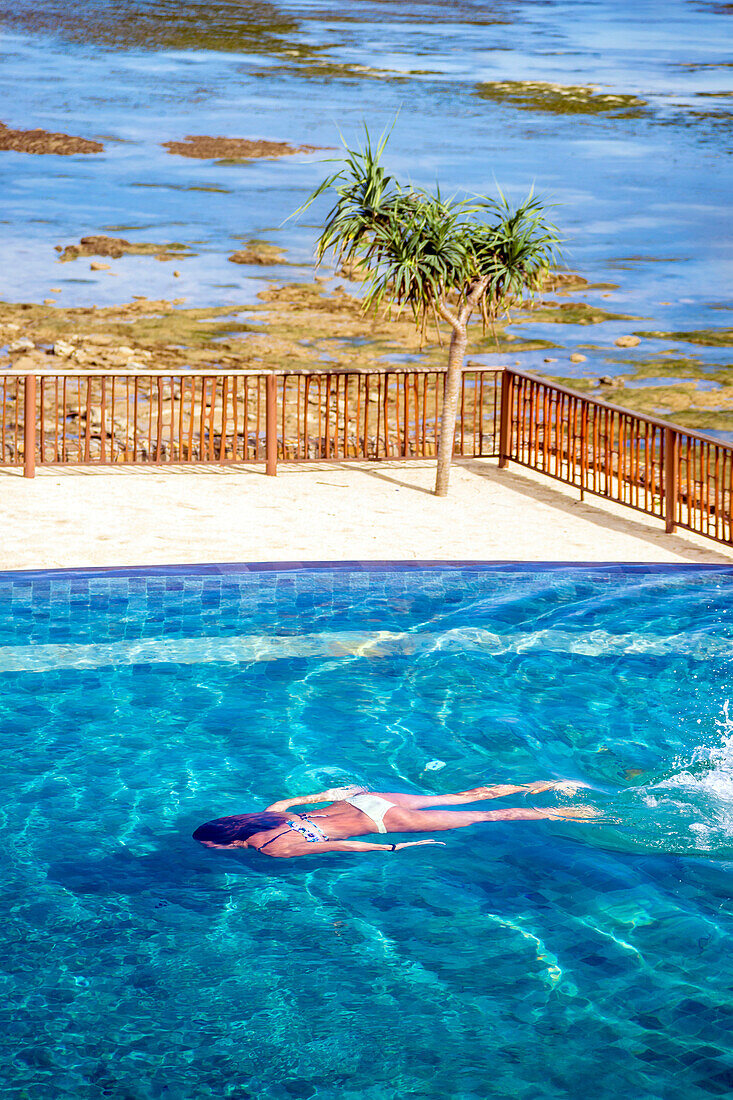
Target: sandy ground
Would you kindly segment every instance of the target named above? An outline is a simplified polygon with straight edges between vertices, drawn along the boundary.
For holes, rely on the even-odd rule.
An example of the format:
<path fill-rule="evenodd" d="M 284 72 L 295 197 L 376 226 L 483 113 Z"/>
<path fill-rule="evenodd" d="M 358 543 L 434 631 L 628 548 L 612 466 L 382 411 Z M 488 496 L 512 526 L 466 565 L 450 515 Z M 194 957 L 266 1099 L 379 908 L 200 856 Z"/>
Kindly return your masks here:
<path fill-rule="evenodd" d="M 733 551 L 685 534 L 667 535 L 659 522 L 591 497 L 580 503 L 578 493 L 516 467 L 500 471 L 493 460 L 463 460 L 454 465 L 450 497 L 437 500 L 430 491 L 434 478 L 433 462 L 282 465 L 276 478 L 266 478 L 261 466 L 217 469 L 40 470 L 33 481 L 14 471 L 0 471 L 3 513 L 0 535 L 0 569 L 259 561 L 457 559 L 558 561 L 729 562 Z"/>

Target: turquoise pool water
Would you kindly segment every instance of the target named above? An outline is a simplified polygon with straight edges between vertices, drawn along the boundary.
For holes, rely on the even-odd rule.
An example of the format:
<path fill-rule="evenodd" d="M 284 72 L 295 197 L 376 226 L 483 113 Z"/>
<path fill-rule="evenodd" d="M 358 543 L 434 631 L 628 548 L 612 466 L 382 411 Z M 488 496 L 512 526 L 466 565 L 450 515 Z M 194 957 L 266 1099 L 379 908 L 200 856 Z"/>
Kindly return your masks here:
<path fill-rule="evenodd" d="M 0 880 L 5 910 L 0 929 L 0 1070 L 5 1096 L 191 1100 L 203 1098 L 516 1098 L 663 1097 L 667 1100 L 729 1095 L 733 1089 L 730 876 L 733 853 L 733 727 L 730 723 L 733 574 L 723 567 L 354 567 L 338 568 L 222 568 L 0 575 L 0 726 L 4 743 Z M 448 845 L 385 856 L 330 856 L 290 862 L 200 849 L 189 836 L 200 821 L 349 779 L 380 789 L 451 791 L 485 782 L 563 776 L 590 784 L 581 798 L 601 811 L 599 823 L 508 823 L 447 834 Z"/>

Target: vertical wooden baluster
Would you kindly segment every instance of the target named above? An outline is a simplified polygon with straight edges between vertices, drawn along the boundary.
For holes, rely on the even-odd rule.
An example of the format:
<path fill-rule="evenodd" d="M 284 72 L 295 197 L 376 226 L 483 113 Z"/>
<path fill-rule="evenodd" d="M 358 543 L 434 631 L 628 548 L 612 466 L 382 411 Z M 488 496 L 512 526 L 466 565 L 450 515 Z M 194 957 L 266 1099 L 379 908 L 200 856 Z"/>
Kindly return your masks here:
<path fill-rule="evenodd" d="M 678 486 L 677 481 L 677 433 L 672 428 L 665 428 L 665 484 L 664 488 L 665 496 L 665 506 L 666 528 L 667 533 L 672 533 L 675 529 L 675 525 L 677 510 Z"/>
<path fill-rule="evenodd" d="M 194 437 L 195 425 L 201 419 L 197 413 L 197 395 L 200 389 L 200 379 L 194 376 L 190 378 L 190 397 L 188 415 L 187 462 L 194 462 L 196 459 L 197 450 L 194 443 Z"/>
<path fill-rule="evenodd" d="M 303 430 L 304 452 L 303 457 L 306 461 L 310 457 L 309 452 L 308 420 L 309 416 L 309 405 L 310 375 L 306 375 L 304 381 L 303 419 Z"/>
<path fill-rule="evenodd" d="M 330 440 L 329 436 L 330 430 L 331 402 L 331 395 L 330 376 L 322 376 L 325 384 L 325 408 L 324 417 L 325 427 L 324 436 L 325 458 L 330 458 Z"/>
<path fill-rule="evenodd" d="M 639 474 L 639 465 L 641 465 L 641 437 L 642 421 L 634 418 L 634 503 L 638 509 L 641 496 L 638 489 L 641 488 L 641 474 Z"/>
<path fill-rule="evenodd" d="M 250 408 L 249 377 L 245 375 L 242 381 L 243 392 L 242 415 L 242 461 L 247 462 L 250 458 Z"/>
<path fill-rule="evenodd" d="M 106 454 L 106 377 L 101 378 L 100 427 L 100 456 L 99 460 L 100 464 L 105 464 Z"/>
<path fill-rule="evenodd" d="M 0 455 L 0 464 L 5 465 L 7 453 L 6 446 L 7 425 L 10 417 L 9 409 L 8 390 L 8 380 L 6 376 L 3 376 L 2 385 L 3 390 L 2 407 L 2 420 L 0 424 L 0 433 L 2 452 Z M 17 416 L 12 418 L 17 420 Z"/>
<path fill-rule="evenodd" d="M 35 375 L 30 374 L 25 376 L 24 387 L 24 476 L 28 478 L 34 478 L 36 465 L 36 395 L 37 387 Z"/>
<path fill-rule="evenodd" d="M 226 446 L 228 435 L 227 427 L 228 405 L 229 394 L 228 383 L 228 376 L 221 377 L 221 426 L 220 433 L 219 454 L 218 458 L 220 464 L 226 462 Z"/>
<path fill-rule="evenodd" d="M 86 412 L 85 423 L 84 462 L 89 464 L 90 458 L 91 419 L 91 388 L 92 382 L 91 378 L 87 378 L 85 408 Z"/>
<path fill-rule="evenodd" d="M 184 446 L 184 410 L 186 390 L 186 381 L 185 376 L 181 375 L 179 379 L 178 412 L 177 456 L 177 461 L 182 463 L 185 459 Z"/>
<path fill-rule="evenodd" d="M 206 403 L 208 395 L 208 380 L 204 375 L 199 379 L 200 387 L 199 433 L 199 444 L 197 454 L 197 462 L 204 462 L 206 458 L 206 447 L 205 443 L 206 435 Z"/>
<path fill-rule="evenodd" d="M 116 449 L 115 442 L 115 425 L 116 403 L 116 375 L 111 375 L 110 420 L 110 462 L 114 462 Z"/>
<path fill-rule="evenodd" d="M 580 496 L 581 502 L 584 498 L 584 492 L 589 486 L 588 467 L 589 457 L 588 453 L 589 441 L 589 403 L 585 400 L 581 400 L 580 450 L 580 483 L 581 487 Z"/>
<path fill-rule="evenodd" d="M 396 372 L 393 377 L 394 383 L 394 408 L 395 430 L 395 458 L 401 454 L 401 434 L 400 411 L 400 374 Z"/>
<path fill-rule="evenodd" d="M 61 425 L 61 461 L 65 463 L 67 459 L 66 444 L 67 420 L 68 413 L 67 404 L 67 379 L 65 375 L 62 380 L 62 387 L 61 398 L 62 408 L 61 412 L 62 416 Z"/>
<path fill-rule="evenodd" d="M 138 414 L 140 405 L 139 398 L 139 378 L 137 375 L 134 380 L 133 407 L 133 462 L 137 462 L 138 438 Z"/>
<path fill-rule="evenodd" d="M 383 412 L 384 426 L 385 459 L 391 457 L 390 451 L 389 432 L 389 383 L 392 377 L 397 377 L 387 373 L 383 376 L 384 386 L 384 408 Z"/>
<path fill-rule="evenodd" d="M 169 376 L 163 380 L 163 387 L 161 391 L 161 398 L 162 398 L 166 383 L 168 388 L 168 402 L 170 410 L 170 422 L 168 435 L 167 460 L 169 464 L 174 462 L 175 442 L 175 380 L 173 376 Z"/>
<path fill-rule="evenodd" d="M 211 396 L 209 405 L 208 424 L 207 457 L 207 461 L 213 461 L 215 456 L 215 416 L 218 394 L 218 378 L 214 376 L 210 379 L 211 389 Z"/>
<path fill-rule="evenodd" d="M 53 417 L 54 427 L 54 456 L 53 461 L 56 463 L 60 462 L 59 446 L 59 378 L 57 375 L 54 379 L 54 413 Z"/>
<path fill-rule="evenodd" d="M 20 418 L 20 377 L 15 382 L 15 408 L 13 440 L 13 453 L 17 463 L 19 460 L 19 439 L 18 435 Z M 24 404 L 23 419 L 25 423 L 25 406 Z"/>
<path fill-rule="evenodd" d="M 601 435 L 600 431 L 601 417 L 598 406 L 592 406 L 593 428 L 593 478 L 592 480 L 594 493 L 599 492 L 600 479 L 601 445 Z"/>
<path fill-rule="evenodd" d="M 273 373 L 268 373 L 266 380 L 266 426 L 265 430 L 266 450 L 266 474 L 270 476 L 276 476 L 277 472 L 278 447 L 277 432 L 277 401 L 278 393 L 277 376 Z"/>
<path fill-rule="evenodd" d="M 129 463 L 130 439 L 130 385 L 131 379 L 129 375 L 125 377 L 125 409 L 123 421 L 124 425 L 124 452 L 123 463 Z"/>
<path fill-rule="evenodd" d="M 369 400 L 370 394 L 370 375 L 365 375 L 364 410 L 363 445 L 363 457 L 368 459 L 369 455 L 368 435 L 369 431 L 370 404 Z M 376 457 L 376 448 L 373 457 Z"/>
<path fill-rule="evenodd" d="M 156 399 L 156 434 L 155 459 L 156 463 L 161 463 L 163 455 L 163 421 L 164 405 L 163 382 L 162 376 L 156 379 L 155 391 Z"/>
<path fill-rule="evenodd" d="M 153 379 L 149 377 L 146 379 L 148 414 L 148 427 L 147 450 L 147 461 L 150 462 L 154 461 L 153 444 Z"/>
<path fill-rule="evenodd" d="M 428 399 L 429 381 L 430 375 L 427 373 L 421 373 L 421 394 L 422 396 L 420 418 L 420 433 L 419 452 L 422 458 L 426 456 L 426 443 L 428 408 Z"/>
<path fill-rule="evenodd" d="M 727 506 L 725 509 L 725 514 L 727 518 L 727 530 L 725 534 L 725 542 L 733 542 L 733 451 L 729 448 L 727 451 Z"/>
<path fill-rule="evenodd" d="M 44 459 L 45 440 L 46 436 L 45 423 L 46 380 L 44 376 L 40 376 L 40 384 L 37 388 L 39 392 L 38 428 L 37 453 L 37 460 L 39 465 L 43 465 Z"/>
<path fill-rule="evenodd" d="M 239 425 L 239 377 L 234 373 L 231 378 L 232 414 L 232 434 L 231 461 L 234 464 L 240 462 Z"/>
<path fill-rule="evenodd" d="M 714 495 L 714 527 L 715 537 L 718 538 L 721 509 L 720 502 L 720 455 L 718 446 L 714 444 L 714 477 L 713 481 Z"/>

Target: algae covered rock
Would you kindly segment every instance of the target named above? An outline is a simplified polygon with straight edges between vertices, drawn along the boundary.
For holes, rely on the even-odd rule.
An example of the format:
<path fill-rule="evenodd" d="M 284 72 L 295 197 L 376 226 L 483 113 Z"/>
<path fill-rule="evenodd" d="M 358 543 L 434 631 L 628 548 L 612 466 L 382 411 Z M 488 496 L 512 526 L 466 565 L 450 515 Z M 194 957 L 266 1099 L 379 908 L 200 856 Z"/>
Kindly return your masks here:
<path fill-rule="evenodd" d="M 267 266 L 284 263 L 283 257 L 284 249 L 265 241 L 254 239 L 245 243 L 244 247 L 228 257 L 229 261 L 237 264 Z"/>
<path fill-rule="evenodd" d="M 78 245 L 56 246 L 56 250 L 59 254 L 59 262 L 68 262 L 81 257 L 100 256 L 118 259 L 127 254 L 136 255 L 155 255 L 158 259 L 171 260 L 192 254 L 185 245 L 179 243 L 159 244 L 144 242 L 131 242 L 126 239 L 100 235 L 82 237 Z M 93 270 L 103 270 L 105 265 L 90 265 Z"/>

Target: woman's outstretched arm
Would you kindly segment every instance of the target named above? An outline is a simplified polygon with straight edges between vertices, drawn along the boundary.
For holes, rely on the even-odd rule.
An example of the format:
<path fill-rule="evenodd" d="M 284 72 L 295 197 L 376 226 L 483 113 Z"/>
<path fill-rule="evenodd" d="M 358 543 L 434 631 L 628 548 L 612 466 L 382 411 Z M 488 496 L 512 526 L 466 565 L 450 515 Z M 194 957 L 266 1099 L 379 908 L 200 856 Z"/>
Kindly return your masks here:
<path fill-rule="evenodd" d="M 435 845 L 444 845 L 444 842 L 428 839 L 411 842 L 402 842 L 394 845 L 388 844 L 379 844 L 362 841 L 351 841 L 303 842 L 294 839 L 291 843 L 290 838 L 276 851 L 271 849 L 263 853 L 278 858 L 295 858 L 303 856 L 334 852 L 385 852 L 390 853 L 414 846 Z"/>

